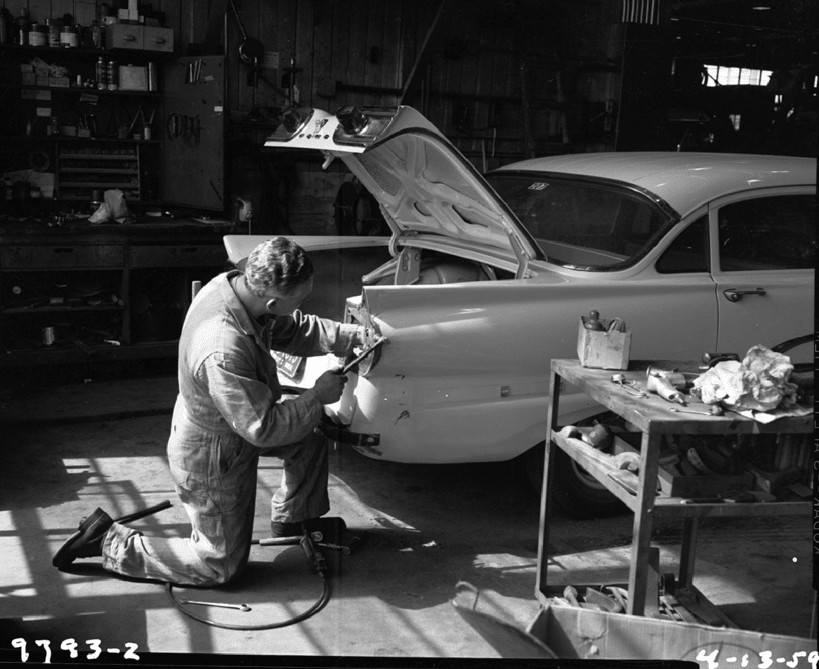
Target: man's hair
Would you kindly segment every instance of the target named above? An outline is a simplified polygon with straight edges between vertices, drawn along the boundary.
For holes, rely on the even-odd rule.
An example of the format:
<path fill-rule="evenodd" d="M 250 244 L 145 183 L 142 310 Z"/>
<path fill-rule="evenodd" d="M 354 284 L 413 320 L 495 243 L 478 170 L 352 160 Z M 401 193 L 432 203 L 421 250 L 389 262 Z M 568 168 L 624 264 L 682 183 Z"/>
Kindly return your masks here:
<path fill-rule="evenodd" d="M 297 286 L 309 280 L 313 274 L 313 266 L 304 249 L 289 239 L 279 236 L 261 243 L 249 255 L 245 269 L 245 277 L 248 287 L 253 294 L 262 298 L 267 297 L 272 289 L 280 293 L 288 294 Z"/>

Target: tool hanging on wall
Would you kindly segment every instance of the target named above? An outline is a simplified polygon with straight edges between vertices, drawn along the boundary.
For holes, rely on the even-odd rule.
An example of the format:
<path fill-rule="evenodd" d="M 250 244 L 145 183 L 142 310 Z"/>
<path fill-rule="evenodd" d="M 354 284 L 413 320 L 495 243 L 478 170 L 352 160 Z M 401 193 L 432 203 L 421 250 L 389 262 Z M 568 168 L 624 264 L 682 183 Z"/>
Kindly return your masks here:
<path fill-rule="evenodd" d="M 258 39 L 248 37 L 239 13 L 233 0 L 230 0 L 230 6 L 236 19 L 238 27 L 241 33 L 242 41 L 239 46 L 239 55 L 241 60 L 250 67 L 246 84 L 255 88 L 258 86 L 259 71 L 264 54 L 264 47 Z"/>

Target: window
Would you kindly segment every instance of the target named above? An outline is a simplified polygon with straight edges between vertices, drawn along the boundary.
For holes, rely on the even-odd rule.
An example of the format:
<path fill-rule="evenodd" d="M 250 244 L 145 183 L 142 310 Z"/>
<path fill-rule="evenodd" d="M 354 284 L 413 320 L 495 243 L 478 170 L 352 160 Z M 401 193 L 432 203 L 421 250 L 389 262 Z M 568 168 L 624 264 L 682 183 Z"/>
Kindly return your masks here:
<path fill-rule="evenodd" d="M 674 239 L 669 247 L 658 260 L 655 267 L 659 273 L 679 273 L 708 272 L 708 252 L 707 217 L 703 216 L 690 225 Z"/>
<path fill-rule="evenodd" d="M 816 199 L 809 195 L 798 195 L 757 198 L 723 206 L 718 213 L 720 266 L 723 271 L 771 270 L 784 269 L 809 269 L 815 267 L 815 249 L 816 243 L 814 227 L 816 218 Z"/>
<path fill-rule="evenodd" d="M 615 186 L 583 180 L 562 179 L 549 175 L 517 175 L 496 173 L 489 176 L 489 182 L 540 246 L 550 262 L 578 269 L 594 271 L 621 269 L 632 264 L 647 253 L 672 223 L 651 201 L 629 190 Z"/>
<path fill-rule="evenodd" d="M 772 71 L 733 67 L 726 67 L 714 65 L 705 65 L 707 75 L 706 80 L 706 87 L 713 87 L 727 85 L 731 86 L 738 85 L 743 85 L 766 86 L 773 73 Z"/>

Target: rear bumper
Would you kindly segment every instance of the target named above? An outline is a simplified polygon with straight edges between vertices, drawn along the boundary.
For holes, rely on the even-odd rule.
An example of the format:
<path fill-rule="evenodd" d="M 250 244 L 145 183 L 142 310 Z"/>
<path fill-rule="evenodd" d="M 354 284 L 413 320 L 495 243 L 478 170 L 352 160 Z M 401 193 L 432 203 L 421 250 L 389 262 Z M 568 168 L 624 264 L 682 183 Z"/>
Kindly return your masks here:
<path fill-rule="evenodd" d="M 327 420 L 323 420 L 316 429 L 326 440 L 336 443 L 351 446 L 355 449 L 367 455 L 380 456 L 380 434 L 366 434 L 353 432 L 346 427 L 341 425 L 337 425 Z"/>

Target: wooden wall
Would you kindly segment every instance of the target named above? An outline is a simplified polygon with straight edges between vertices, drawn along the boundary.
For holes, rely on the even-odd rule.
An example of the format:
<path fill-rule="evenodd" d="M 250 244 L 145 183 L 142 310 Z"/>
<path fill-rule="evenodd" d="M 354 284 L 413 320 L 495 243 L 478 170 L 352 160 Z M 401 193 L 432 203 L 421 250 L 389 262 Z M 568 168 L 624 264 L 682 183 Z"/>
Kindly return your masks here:
<path fill-rule="evenodd" d="M 482 170 L 530 156 L 611 148 L 619 85 L 618 0 L 233 0 L 249 37 L 260 40 L 267 54 L 276 56 L 279 66 L 263 68 L 257 86 L 248 80 L 248 68 L 237 56 L 242 37 L 230 7 L 221 22 L 217 50 L 226 55 L 228 113 L 230 120 L 226 141 L 230 195 L 253 200 L 259 231 L 333 232 L 334 195 L 346 177 L 336 165 L 323 174 L 317 159 L 282 152 L 272 155 L 262 149 L 265 133 L 263 121 L 270 108 L 288 106 L 286 72 L 293 64 L 300 106 L 313 106 L 332 111 L 344 104 L 393 106 L 401 102 L 419 108 Z M 167 14 L 167 24 L 175 29 L 177 56 L 203 43 L 209 27 L 208 10 L 220 0 L 152 0 L 151 6 Z M 35 19 L 72 12 L 82 24 L 96 13 L 99 0 L 1 0 L 15 16 L 23 4 Z M 113 0 L 110 7 L 128 6 L 126 0 Z"/>

